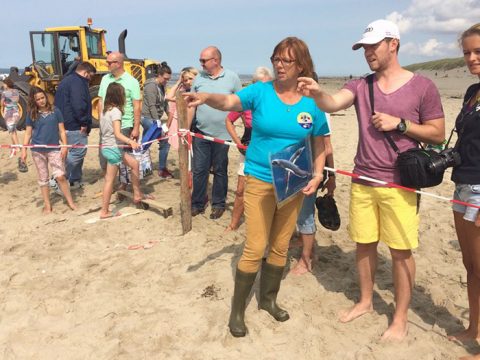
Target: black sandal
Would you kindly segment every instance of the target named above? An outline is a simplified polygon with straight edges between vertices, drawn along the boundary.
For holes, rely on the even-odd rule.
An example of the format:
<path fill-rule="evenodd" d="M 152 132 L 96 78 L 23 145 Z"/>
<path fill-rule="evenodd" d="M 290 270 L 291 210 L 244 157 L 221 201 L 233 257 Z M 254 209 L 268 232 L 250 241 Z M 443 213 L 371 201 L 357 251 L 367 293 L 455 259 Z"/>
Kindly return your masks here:
<path fill-rule="evenodd" d="M 18 158 L 18 168 L 19 172 L 25 173 L 28 172 L 28 167 L 24 161 L 20 158 Z"/>
<path fill-rule="evenodd" d="M 339 229 L 341 222 L 337 206 L 333 196 L 325 195 L 322 197 L 317 197 L 315 204 L 318 212 L 318 218 L 321 225 L 330 230 L 335 231 Z"/>

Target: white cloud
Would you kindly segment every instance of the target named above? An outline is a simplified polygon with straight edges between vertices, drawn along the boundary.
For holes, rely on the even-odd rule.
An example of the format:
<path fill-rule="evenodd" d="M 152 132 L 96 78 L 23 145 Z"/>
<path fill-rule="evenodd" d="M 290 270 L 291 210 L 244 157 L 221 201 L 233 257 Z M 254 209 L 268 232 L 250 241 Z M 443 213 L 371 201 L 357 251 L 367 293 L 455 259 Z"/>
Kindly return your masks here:
<path fill-rule="evenodd" d="M 415 43 L 411 42 L 401 45 L 402 54 L 403 53 L 418 55 L 422 55 L 428 57 L 437 57 L 446 55 L 450 54 L 454 51 L 458 51 L 458 46 L 454 43 L 446 43 L 439 41 L 434 38 L 432 38 L 423 43 Z"/>
<path fill-rule="evenodd" d="M 386 17 L 386 19 L 391 21 L 395 23 L 399 27 L 400 33 L 401 34 L 406 32 L 411 28 L 412 24 L 412 20 L 411 18 L 407 18 L 400 13 L 398 12 L 393 12 Z"/>
<path fill-rule="evenodd" d="M 458 35 L 459 33 L 477 22 L 480 17 L 480 0 L 413 0 L 405 11 L 391 13 L 386 18 L 397 23 L 401 32 L 408 32 L 421 30 L 436 33 L 448 33 Z"/>
<path fill-rule="evenodd" d="M 460 34 L 472 25 L 479 22 L 480 16 L 480 0 L 411 0 L 410 4 L 405 10 L 395 11 L 386 16 L 387 19 L 394 22 L 398 25 L 401 35 L 408 34 L 409 43 L 402 43 L 401 48 L 402 52 L 415 55 L 419 55 L 427 57 L 456 56 L 460 54 L 457 41 Z M 415 38 L 423 39 L 415 42 Z"/>

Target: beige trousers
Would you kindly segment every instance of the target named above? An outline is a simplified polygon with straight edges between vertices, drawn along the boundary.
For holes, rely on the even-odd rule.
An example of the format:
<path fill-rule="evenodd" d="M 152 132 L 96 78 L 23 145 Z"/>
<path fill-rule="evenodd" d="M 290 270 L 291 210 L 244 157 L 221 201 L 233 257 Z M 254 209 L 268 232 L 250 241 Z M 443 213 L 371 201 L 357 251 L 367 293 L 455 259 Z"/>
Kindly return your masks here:
<path fill-rule="evenodd" d="M 260 266 L 267 244 L 270 245 L 267 261 L 269 264 L 277 266 L 285 266 L 290 239 L 295 228 L 297 219 L 304 197 L 302 193 L 298 193 L 280 208 L 277 207 L 273 184 L 264 182 L 251 176 L 247 176 L 244 198 L 246 225 L 246 240 L 244 250 L 238 264 L 238 269 L 247 273 L 257 272 Z"/>

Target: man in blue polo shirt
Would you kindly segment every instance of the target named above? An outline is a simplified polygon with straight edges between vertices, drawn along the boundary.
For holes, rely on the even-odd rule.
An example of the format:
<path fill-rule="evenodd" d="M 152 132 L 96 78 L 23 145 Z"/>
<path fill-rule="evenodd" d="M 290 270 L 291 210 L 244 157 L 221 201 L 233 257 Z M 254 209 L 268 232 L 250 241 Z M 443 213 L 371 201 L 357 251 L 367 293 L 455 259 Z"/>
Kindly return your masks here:
<path fill-rule="evenodd" d="M 206 205 L 208 180 L 210 168 L 213 168 L 213 180 L 211 201 L 212 211 L 210 215 L 210 219 L 218 219 L 223 215 L 225 208 L 225 203 L 228 187 L 228 146 L 198 138 L 193 138 L 193 180 L 192 203 L 192 217 L 205 212 Z M 206 48 L 201 52 L 199 60 L 203 70 L 194 81 L 191 91 L 212 93 L 233 94 L 241 89 L 241 83 L 238 75 L 231 71 L 223 68 L 221 64 L 222 56 L 218 48 L 211 46 Z M 196 108 L 195 114 L 189 111 L 189 119 L 193 119 L 193 131 L 224 140 L 231 140 L 225 126 L 225 119 L 228 112 L 217 110 L 207 105 L 201 105 Z"/>

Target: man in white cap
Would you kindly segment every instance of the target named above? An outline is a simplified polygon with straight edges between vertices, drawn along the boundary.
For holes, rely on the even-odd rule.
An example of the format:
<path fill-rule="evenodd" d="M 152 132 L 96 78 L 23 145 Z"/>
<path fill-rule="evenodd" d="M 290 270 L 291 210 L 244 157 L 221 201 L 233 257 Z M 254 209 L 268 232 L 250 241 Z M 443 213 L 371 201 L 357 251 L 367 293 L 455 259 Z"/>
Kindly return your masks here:
<path fill-rule="evenodd" d="M 441 144 L 445 136 L 444 116 L 439 94 L 433 82 L 422 76 L 403 69 L 398 62 L 398 52 L 400 45 L 399 27 L 387 20 L 377 20 L 368 25 L 361 39 L 352 46 L 353 51 L 363 47 L 366 61 L 373 72 L 374 114 L 371 109 L 367 79 L 363 78 L 349 81 L 341 90 L 332 95 L 325 93 L 313 79 L 300 78 L 298 88 L 304 95 L 313 97 L 323 111 L 330 113 L 355 105 L 359 128 L 359 141 L 355 158 L 354 173 L 398 184 L 400 180 L 399 172 L 395 165 L 397 155 L 383 134 L 387 131 L 401 152 L 413 147 L 419 142 Z M 383 340 L 402 340 L 407 334 L 407 315 L 415 277 L 415 262 L 411 251 L 418 246 L 418 204 L 416 194 L 396 188 L 391 188 L 353 178 L 351 190 L 349 234 L 356 243 L 356 264 L 359 275 L 360 289 L 360 301 L 340 314 L 340 322 L 349 322 L 366 313 L 373 311 L 372 299 L 377 260 L 377 247 L 380 240 L 389 247 L 391 256 L 396 306 L 392 322 L 382 336 Z"/>

